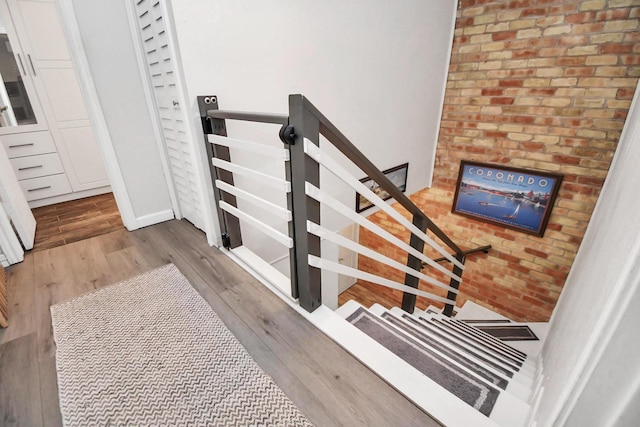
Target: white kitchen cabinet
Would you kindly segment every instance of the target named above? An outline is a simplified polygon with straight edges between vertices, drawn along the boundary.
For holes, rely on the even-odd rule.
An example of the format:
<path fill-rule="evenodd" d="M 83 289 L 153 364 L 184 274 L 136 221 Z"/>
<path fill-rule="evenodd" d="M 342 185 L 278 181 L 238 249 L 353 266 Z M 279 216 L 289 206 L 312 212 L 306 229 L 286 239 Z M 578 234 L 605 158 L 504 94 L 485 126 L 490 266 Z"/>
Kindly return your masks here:
<path fill-rule="evenodd" d="M 0 112 L 0 139 L 27 199 L 33 207 L 110 191 L 108 178 L 99 149 L 55 2 L 51 0 L 0 0 L 0 40 L 0 71 L 4 84 L 0 91 L 0 109 L 7 108 Z"/>

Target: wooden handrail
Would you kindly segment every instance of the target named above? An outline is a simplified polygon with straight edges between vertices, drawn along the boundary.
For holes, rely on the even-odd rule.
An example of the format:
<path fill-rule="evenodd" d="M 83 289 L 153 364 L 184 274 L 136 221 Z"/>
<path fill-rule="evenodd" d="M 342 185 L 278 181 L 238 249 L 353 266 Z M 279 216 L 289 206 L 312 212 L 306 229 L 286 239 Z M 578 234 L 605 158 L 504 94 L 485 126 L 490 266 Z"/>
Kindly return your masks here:
<path fill-rule="evenodd" d="M 290 95 L 291 102 L 297 102 L 302 103 L 307 110 L 317 118 L 320 124 L 320 133 L 350 160 L 356 165 L 401 205 L 413 215 L 422 218 L 426 224 L 426 228 L 432 232 L 443 242 L 458 255 L 464 252 L 455 242 L 426 216 L 422 210 L 417 206 L 384 175 L 351 141 L 325 116 L 307 99 L 302 95 Z"/>
<path fill-rule="evenodd" d="M 475 253 L 479 252 L 488 253 L 489 251 L 492 247 L 491 245 L 484 245 L 486 246 L 481 246 L 471 249 L 464 251 L 465 256 Z M 449 259 L 445 257 L 441 257 L 433 260 L 435 262 L 449 261 Z M 422 265 L 423 269 L 426 265 L 426 263 L 423 263 Z"/>

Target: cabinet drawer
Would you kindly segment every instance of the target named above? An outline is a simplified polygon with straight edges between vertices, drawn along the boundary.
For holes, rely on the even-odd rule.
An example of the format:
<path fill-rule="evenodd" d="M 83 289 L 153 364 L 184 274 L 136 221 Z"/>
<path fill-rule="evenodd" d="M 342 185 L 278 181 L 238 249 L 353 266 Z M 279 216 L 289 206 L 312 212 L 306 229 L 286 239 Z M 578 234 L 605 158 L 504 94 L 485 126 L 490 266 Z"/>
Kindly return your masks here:
<path fill-rule="evenodd" d="M 69 193 L 72 191 L 68 180 L 65 174 L 58 174 L 49 176 L 23 180 L 19 182 L 25 194 L 27 201 L 31 201 L 59 195 Z"/>
<path fill-rule="evenodd" d="M 22 180 L 51 175 L 64 173 L 64 169 L 57 153 L 52 153 L 46 154 L 25 157 L 15 158 L 10 160 L 15 173 L 18 180 Z"/>
<path fill-rule="evenodd" d="M 0 137 L 9 158 L 14 158 L 56 152 L 56 147 L 50 134 L 47 130 L 43 132 L 30 132 L 7 135 Z"/>

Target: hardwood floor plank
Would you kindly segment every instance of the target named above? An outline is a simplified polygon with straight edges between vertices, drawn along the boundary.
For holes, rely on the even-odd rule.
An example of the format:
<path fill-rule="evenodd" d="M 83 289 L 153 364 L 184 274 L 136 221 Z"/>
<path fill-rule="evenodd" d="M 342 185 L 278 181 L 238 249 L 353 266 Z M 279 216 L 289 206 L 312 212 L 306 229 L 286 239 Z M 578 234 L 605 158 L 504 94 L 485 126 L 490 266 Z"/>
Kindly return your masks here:
<path fill-rule="evenodd" d="M 35 325 L 33 316 L 35 300 L 37 299 L 35 277 L 35 265 L 32 257 L 26 256 L 24 262 L 10 266 L 6 271 L 7 285 L 8 319 L 9 327 L 4 329 L 0 328 L 0 344 L 25 336 L 35 331 Z"/>
<path fill-rule="evenodd" d="M 0 333 L 0 340 L 17 335 L 26 336 L 34 343 L 26 350 L 38 373 L 37 386 L 40 394 L 37 409 L 45 426 L 61 426 L 55 365 L 55 349 L 51 326 L 50 305 L 70 299 L 100 287 L 115 283 L 171 262 L 178 267 L 264 370 L 271 376 L 302 411 L 318 426 L 347 425 L 437 425 L 429 416 L 416 407 L 342 349 L 221 252 L 207 244 L 204 234 L 186 221 L 175 220 L 131 232 L 122 230 L 55 248 L 27 254 L 26 261 L 8 275 L 9 287 L 26 291 L 10 293 L 10 304 L 16 304 L 24 311 L 8 329 Z M 18 397 L 28 393 L 24 384 L 9 384 L 0 375 L 0 390 L 16 388 Z M 0 409 L 9 405 L 8 397 L 0 392 Z M 13 358 L 16 349 L 7 346 Z"/>
<path fill-rule="evenodd" d="M 33 213 L 37 223 L 35 242 L 33 251 L 39 251 L 71 243 L 122 229 L 125 229 L 112 193 L 82 199 L 66 202 L 33 209 Z"/>
<path fill-rule="evenodd" d="M 335 425 L 345 425 L 350 423 L 346 420 L 359 420 L 359 425 L 439 425 L 407 400 L 396 402 L 395 411 L 389 412 L 385 405 L 397 392 L 375 375 L 371 377 L 371 372 L 350 355 L 343 351 L 339 347 L 312 325 L 288 307 L 277 297 L 257 283 L 244 283 L 224 293 L 222 297 L 240 317 L 244 318 L 252 329 L 280 358 L 284 366 L 288 366 L 302 382 L 312 389 L 333 413 Z"/>
<path fill-rule="evenodd" d="M 39 371 L 36 355 L 36 339 L 35 334 L 30 334 L 0 345 L 0 406 L 0 422 L 2 426 L 22 426 L 29 427 L 42 426 L 42 410 L 40 402 Z"/>

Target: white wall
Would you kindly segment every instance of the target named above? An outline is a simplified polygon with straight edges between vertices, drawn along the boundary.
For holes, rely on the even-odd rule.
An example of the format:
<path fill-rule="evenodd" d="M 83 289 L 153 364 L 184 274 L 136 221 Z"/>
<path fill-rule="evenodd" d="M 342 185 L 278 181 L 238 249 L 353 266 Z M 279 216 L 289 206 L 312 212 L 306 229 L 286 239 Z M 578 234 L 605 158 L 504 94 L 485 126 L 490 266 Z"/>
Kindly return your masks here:
<path fill-rule="evenodd" d="M 551 320 L 551 329 L 543 350 L 544 364 L 544 391 L 537 417 L 539 426 L 558 425 L 578 426 L 587 425 L 638 425 L 640 373 L 640 330 L 638 326 L 640 319 L 640 222 L 638 218 L 640 203 L 637 186 L 640 180 L 640 109 L 637 91 L 612 165 L 591 220 Z"/>
<path fill-rule="evenodd" d="M 135 54 L 124 1 L 72 0 L 81 36 L 99 99 L 135 216 L 141 224 L 158 215 L 166 217 L 166 212 L 171 210 L 171 202 L 147 105 Z"/>
<path fill-rule="evenodd" d="M 331 120 L 382 170 L 409 161 L 408 193 L 430 186 L 450 52 L 456 4 L 455 0 L 351 0 L 267 0 L 258 2 L 243 0 L 192 0 L 171 2 L 187 87 L 195 115 L 195 95 L 219 95 L 220 109 L 288 113 L 288 94 L 302 93 Z M 280 145 L 277 135 L 278 127 L 248 125 L 231 121 L 228 125 L 229 136 L 254 139 Z M 355 206 L 355 193 L 323 174 L 323 185 L 347 205 Z M 287 251 L 261 241 L 251 233 L 244 233 L 245 241 L 263 247 L 265 256 L 276 259 Z M 337 231 L 350 224 L 330 217 L 329 227 Z M 250 167 L 264 169 L 265 165 L 253 162 Z M 363 177 L 362 173 L 351 168 L 356 177 Z"/>

